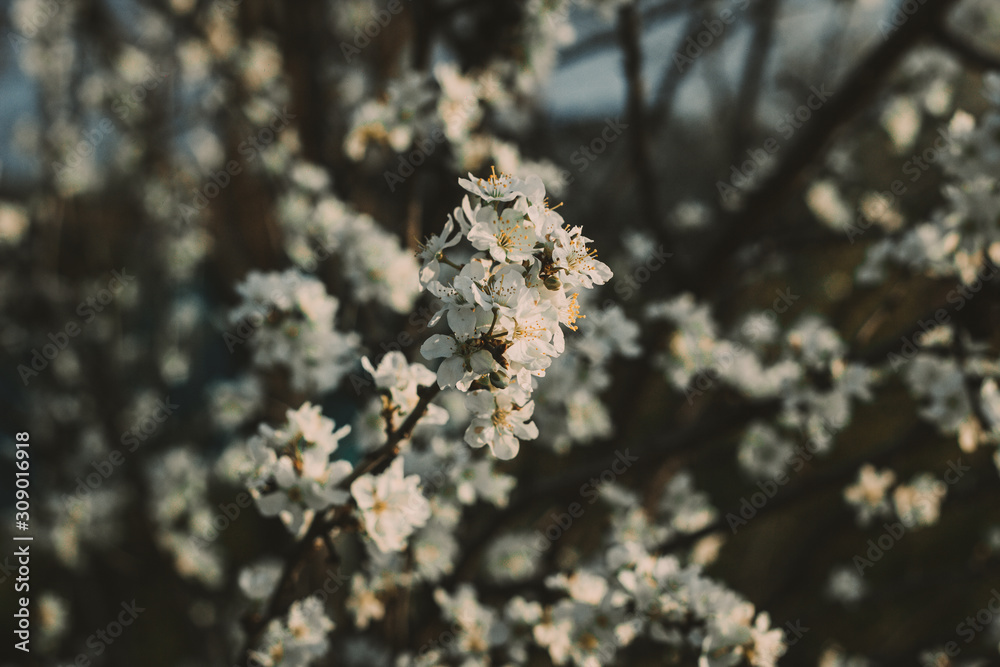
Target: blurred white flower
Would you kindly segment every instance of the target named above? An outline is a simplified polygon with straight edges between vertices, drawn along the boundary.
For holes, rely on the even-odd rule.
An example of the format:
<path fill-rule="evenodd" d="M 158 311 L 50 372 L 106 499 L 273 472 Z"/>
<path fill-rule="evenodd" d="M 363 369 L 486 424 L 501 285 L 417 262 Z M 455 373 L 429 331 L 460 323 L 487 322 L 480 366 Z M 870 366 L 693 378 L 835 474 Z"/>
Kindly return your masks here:
<path fill-rule="evenodd" d="M 329 649 L 328 634 L 336 625 L 325 615 L 322 602 L 316 596 L 294 602 L 291 606 L 286 619 L 275 619 L 270 622 L 257 649 L 251 652 L 252 657 L 265 667 L 306 667 L 324 656 Z"/>
<path fill-rule="evenodd" d="M 887 516 L 891 510 L 887 495 L 888 491 L 896 481 L 896 475 L 892 470 L 886 469 L 880 472 L 870 464 L 865 464 L 859 469 L 856 483 L 844 489 L 844 499 L 855 509 L 858 525 L 865 526 L 870 524 L 872 519 L 879 516 Z"/>
<path fill-rule="evenodd" d="M 913 478 L 909 484 L 900 485 L 893 493 L 893 501 L 896 512 L 904 525 L 909 528 L 926 526 L 935 524 L 940 516 L 940 505 L 947 492 L 947 485 L 927 472 Z"/>
<path fill-rule="evenodd" d="M 844 604 L 852 604 L 858 602 L 866 595 L 868 587 L 862 575 L 857 572 L 857 568 L 846 566 L 839 566 L 830 573 L 827 585 L 827 594 L 833 599 Z"/>
<path fill-rule="evenodd" d="M 339 333 L 334 327 L 334 319 L 340 301 L 327 293 L 324 284 L 293 269 L 282 273 L 262 273 L 252 270 L 236 289 L 244 301 L 230 313 L 230 320 L 235 326 L 223 336 L 231 350 L 247 341 L 252 348 L 254 362 L 261 367 L 284 365 L 291 371 L 293 385 L 300 390 L 310 388 L 324 391 L 334 388 L 353 365 L 359 342 L 358 333 Z"/>
<path fill-rule="evenodd" d="M 795 449 L 790 441 L 780 436 L 775 429 L 765 423 L 755 422 L 748 427 L 740 443 L 738 453 L 738 460 L 744 470 L 754 477 L 761 479 L 773 479 L 784 473 Z"/>

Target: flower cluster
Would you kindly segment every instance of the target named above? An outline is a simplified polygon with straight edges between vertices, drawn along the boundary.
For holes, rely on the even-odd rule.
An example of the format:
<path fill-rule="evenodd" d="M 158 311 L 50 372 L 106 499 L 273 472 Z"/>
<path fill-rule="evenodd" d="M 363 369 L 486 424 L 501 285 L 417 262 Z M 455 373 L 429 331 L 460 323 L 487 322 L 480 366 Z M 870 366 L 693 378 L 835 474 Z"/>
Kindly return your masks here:
<path fill-rule="evenodd" d="M 304 160 L 295 160 L 286 173 L 274 175 L 285 180 L 286 192 L 278 203 L 286 253 L 297 266 L 309 273 L 318 271 L 322 263 L 335 264 L 343 277 L 351 286 L 351 297 L 363 303 L 378 303 L 400 313 L 408 312 L 420 291 L 417 275 L 417 264 L 411 253 L 400 244 L 398 237 L 387 230 L 370 215 L 358 211 L 335 195 L 332 181 L 324 169 Z"/>
<path fill-rule="evenodd" d="M 536 176 L 524 179 L 494 174 L 487 180 L 459 180 L 460 184 L 475 197 L 475 202 L 467 195 L 446 224 L 442 234 L 428 237 L 418 256 L 422 263 L 420 282 L 445 305 L 431 322 L 445 319 L 451 332 L 430 337 L 420 349 L 425 358 L 443 358 L 436 377 L 441 388 L 454 387 L 468 394 L 466 406 L 474 416 L 464 438 L 473 447 L 489 446 L 494 455 L 503 460 L 515 457 L 521 440 L 536 438 L 538 429 L 530 420 L 534 406 L 531 396 L 535 377 L 541 376 L 566 345 L 560 324 L 572 328 L 580 315 L 577 301 L 580 290 L 603 284 L 612 276 L 610 268 L 596 259 L 581 228 L 565 226 L 562 217 L 546 204 L 544 183 Z M 444 253 L 465 239 L 476 251 L 460 266 Z"/>
<path fill-rule="evenodd" d="M 645 134 L 660 137 L 650 161 L 638 160 L 592 116 L 601 82 L 568 75 L 617 40 L 627 57 L 651 47 L 650 7 L 624 0 L 526 0 L 521 4 L 444 2 L 430 13 L 416 3 L 335 0 L 317 5 L 291 38 L 268 30 L 249 2 L 108 3 L 110 21 L 80 21 L 81 3 L 11 0 L 8 31 L 23 104 L 7 105 L 9 161 L 0 208 L 0 302 L 7 314 L 0 349 L 26 386 L 6 386 L 19 428 L 31 432 L 32 504 L 40 561 L 57 584 L 114 577 L 87 606 L 38 590 L 35 647 L 53 663 L 91 628 L 88 613 L 126 593 L 158 610 L 157 631 L 179 664 L 201 664 L 229 653 L 230 664 L 293 667 L 324 664 L 375 666 L 697 664 L 701 667 L 771 667 L 784 653 L 788 627 L 789 663 L 862 666 L 873 647 L 883 662 L 954 663 L 953 647 L 920 647 L 921 635 L 950 638 L 951 626 L 876 646 L 891 623 L 836 644 L 839 610 L 805 619 L 818 635 L 798 644 L 800 625 L 767 612 L 705 572 L 760 582 L 768 604 L 787 613 L 829 571 L 825 594 L 844 607 L 870 601 L 872 616 L 903 620 L 908 600 L 895 600 L 892 566 L 874 579 L 839 559 L 840 531 L 813 539 L 808 581 L 795 581 L 788 550 L 800 521 L 829 525 L 846 508 L 809 502 L 854 471 L 841 496 L 861 529 L 897 522 L 909 531 L 963 518 L 967 535 L 946 524 L 893 549 L 906 574 L 938 571 L 927 540 L 945 536 L 958 566 L 1000 556 L 1000 523 L 975 503 L 989 500 L 1000 464 L 1000 370 L 994 312 L 1000 249 L 1000 77 L 962 43 L 988 45 L 1000 28 L 1000 2 L 958 2 L 939 38 L 902 56 L 872 111 L 892 143 L 882 148 L 866 123 L 853 123 L 808 160 L 817 178 L 799 203 L 764 196 L 719 202 L 686 198 L 712 189 L 692 178 L 671 179 L 654 192 L 642 174 L 676 174 L 663 160 L 685 146 L 653 121 Z M 611 280 L 581 232 L 548 206 L 572 182 L 577 223 L 616 237 L 614 300 L 590 288 Z M 769 515 L 721 551 L 742 518 L 717 511 L 707 488 Z M 641 470 L 595 472 L 612 447 L 641 454 Z M 957 443 L 971 466 L 921 469 L 946 455 L 934 430 Z M 414 256 L 411 239 L 444 206 L 453 216 Z M 754 148 L 744 192 L 777 175 Z M 279 517 L 296 547 L 281 550 L 260 530 Z M 712 150 L 687 160 L 691 176 L 723 170 Z M 460 181 L 468 197 L 448 195 L 459 174 L 488 172 L 490 163 L 506 175 Z M 137 278 L 117 294 L 105 273 L 121 265 Z M 548 450 L 505 462 L 539 432 Z M 804 203 L 820 224 L 785 233 Z M 158 403 L 169 393 L 186 405 L 167 422 Z M 964 655 L 996 650 L 988 627 Z M 758 505 L 795 474 L 787 501 Z M 872 26 L 858 28 L 819 37 L 853 43 Z M 229 304 L 219 286 L 246 270 Z M 660 274 L 664 254 L 661 242 L 676 248 L 679 258 Z M 559 156 L 531 143 L 548 129 Z M 760 107 L 783 106 L 780 81 Z M 411 334 L 418 332 L 427 358 L 414 361 Z M 851 97 L 856 76 L 844 76 L 837 94 Z M 138 567 L 125 554 L 161 552 Z M 911 413 L 934 428 L 909 430 Z M 727 446 L 739 467 L 718 462 Z"/>
<path fill-rule="evenodd" d="M 305 667 L 324 656 L 329 648 L 328 634 L 336 625 L 326 616 L 322 602 L 317 598 L 311 597 L 296 602 L 291 606 L 286 620 L 275 619 L 267 627 L 260 648 L 250 653 L 256 663 L 269 667 Z"/>
<path fill-rule="evenodd" d="M 307 402 L 297 410 L 287 410 L 287 423 L 277 430 L 261 423 L 257 435 L 249 440 L 248 449 L 253 461 L 253 468 L 249 475 L 248 486 L 262 514 L 266 516 L 279 516 L 291 533 L 300 534 L 305 530 L 315 513 L 348 501 L 348 493 L 337 486 L 351 473 L 353 468 L 349 462 L 341 460 L 331 462 L 331 455 L 337 450 L 340 440 L 351 430 L 349 425 L 336 430 L 335 422 L 321 415 L 320 406 L 314 406 Z"/>
<path fill-rule="evenodd" d="M 886 264 L 894 263 L 925 271 L 934 276 L 958 276 L 963 286 L 977 286 L 985 278 L 992 277 L 1000 260 L 1000 235 L 996 222 L 996 212 L 1000 202 L 1000 190 L 996 176 L 1000 167 L 1000 155 L 995 139 L 1000 123 L 1000 73 L 992 72 L 984 76 L 982 94 L 989 106 L 979 119 L 962 110 L 955 111 L 944 134 L 945 145 L 936 156 L 950 182 L 942 188 L 946 206 L 932 212 L 928 220 L 903 229 L 897 234 L 880 239 L 868 248 L 865 262 L 856 270 L 859 281 L 872 283 L 885 280 Z"/>
<path fill-rule="evenodd" d="M 230 313 L 230 321 L 236 325 L 235 334 L 227 332 L 225 339 L 230 349 L 248 340 L 253 349 L 254 362 L 261 367 L 284 365 L 290 369 L 293 387 L 300 390 L 316 388 L 321 391 L 332 389 L 349 369 L 359 343 L 359 336 L 355 333 L 341 333 L 334 328 L 334 321 L 339 305 L 338 299 L 328 294 L 322 282 L 293 269 L 282 273 L 261 273 L 253 270 L 236 289 L 244 301 Z"/>
<path fill-rule="evenodd" d="M 216 548 L 211 545 L 217 531 L 212 525 L 212 513 L 208 498 L 209 471 L 202 457 L 189 445 L 183 445 L 158 456 L 149 462 L 147 469 L 151 500 L 151 517 L 158 528 L 157 541 L 160 548 L 172 555 L 177 572 L 187 578 L 196 579 L 211 587 L 218 587 L 224 576 L 223 562 Z"/>
<path fill-rule="evenodd" d="M 856 511 L 858 524 L 864 527 L 869 525 L 874 517 L 889 515 L 891 512 L 887 497 L 888 490 L 892 487 L 896 480 L 895 472 L 889 469 L 879 471 L 870 464 L 865 464 L 859 469 L 856 483 L 844 489 L 844 498 Z"/>
<path fill-rule="evenodd" d="M 612 483 L 602 488 L 601 496 L 611 510 L 613 526 L 631 524 L 636 530 L 605 533 L 601 553 L 573 568 L 544 578 L 545 602 L 515 595 L 497 609 L 479 600 L 475 588 L 463 583 L 452 593 L 439 587 L 433 595 L 454 637 L 440 648 L 434 642 L 409 665 L 440 665 L 464 657 L 485 665 L 493 654 L 506 654 L 507 664 L 527 664 L 532 646 L 544 649 L 553 664 L 592 667 L 623 662 L 619 653 L 641 638 L 661 646 L 667 651 L 700 653 L 699 666 L 718 667 L 748 664 L 758 667 L 772 667 L 786 650 L 783 630 L 771 627 L 770 616 L 734 592 L 702 573 L 702 565 L 714 560 L 713 554 L 695 562 L 694 555 L 708 550 L 694 549 L 691 561 L 685 564 L 680 556 L 656 554 L 664 525 L 670 522 L 682 532 L 695 532 L 711 520 L 714 510 L 700 499 L 689 478 L 679 478 L 666 492 L 659 512 L 646 512 L 635 493 Z M 698 508 L 677 506 L 693 499 Z M 694 521 L 677 520 L 686 512 Z"/>

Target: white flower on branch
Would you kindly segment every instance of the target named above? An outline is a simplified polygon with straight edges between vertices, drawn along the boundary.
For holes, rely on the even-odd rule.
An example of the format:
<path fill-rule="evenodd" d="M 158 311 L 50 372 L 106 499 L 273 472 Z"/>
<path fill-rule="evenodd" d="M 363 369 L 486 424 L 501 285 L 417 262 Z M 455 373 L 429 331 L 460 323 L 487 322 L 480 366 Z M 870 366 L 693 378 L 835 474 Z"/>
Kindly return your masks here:
<path fill-rule="evenodd" d="M 295 534 L 302 533 L 316 512 L 347 501 L 349 495 L 337 486 L 352 472 L 351 463 L 341 460 L 331 462 L 331 455 L 337 450 L 340 440 L 351 430 L 349 425 L 335 431 L 335 422 L 321 415 L 319 407 L 306 402 L 299 409 L 286 411 L 287 423 L 277 430 L 262 423 L 257 435 L 250 439 L 248 446 L 256 466 L 248 478 L 248 485 L 261 513 L 267 516 L 279 516 L 289 530 Z"/>
<path fill-rule="evenodd" d="M 420 478 L 416 475 L 404 476 L 403 458 L 395 458 L 384 473 L 377 476 L 366 474 L 354 481 L 351 486 L 351 494 L 360 510 L 362 523 L 368 535 L 380 551 L 403 551 L 406 547 L 408 538 L 416 528 L 424 525 L 430 517 L 430 505 L 419 489 Z"/>
<path fill-rule="evenodd" d="M 488 445 L 495 456 L 500 459 L 505 460 L 515 458 L 519 449 L 519 440 L 529 440 L 537 437 L 538 429 L 534 424 L 527 421 L 531 417 L 534 407 L 533 401 L 528 401 L 522 405 L 515 404 L 515 387 L 505 391 L 495 392 L 484 390 L 475 391 L 469 394 L 467 405 L 475 415 L 465 434 L 465 441 L 476 448 Z"/>
<path fill-rule="evenodd" d="M 399 421 L 407 418 L 419 402 L 418 387 L 432 385 L 436 379 L 435 373 L 422 364 L 409 364 L 402 352 L 392 351 L 384 356 L 376 369 L 367 357 L 363 357 L 361 361 L 363 367 L 373 378 L 378 389 L 388 392 L 392 410 L 398 415 Z M 448 421 L 448 412 L 439 406 L 429 405 L 426 413 L 421 419 L 421 424 L 440 425 Z M 399 425 L 394 422 L 394 427 Z"/>
<path fill-rule="evenodd" d="M 936 524 L 940 516 L 940 506 L 947 492 L 947 485 L 928 473 L 923 473 L 914 477 L 909 484 L 904 484 L 897 487 L 893 494 L 893 502 L 896 512 L 905 526 L 910 527 L 923 527 Z"/>
<path fill-rule="evenodd" d="M 886 469 L 880 472 L 870 464 L 865 464 L 859 469 L 856 483 L 844 489 L 844 498 L 856 510 L 858 523 L 862 526 L 868 526 L 872 519 L 878 516 L 886 516 L 891 512 L 887 497 L 888 489 L 896 482 L 896 475 L 892 470 Z"/>

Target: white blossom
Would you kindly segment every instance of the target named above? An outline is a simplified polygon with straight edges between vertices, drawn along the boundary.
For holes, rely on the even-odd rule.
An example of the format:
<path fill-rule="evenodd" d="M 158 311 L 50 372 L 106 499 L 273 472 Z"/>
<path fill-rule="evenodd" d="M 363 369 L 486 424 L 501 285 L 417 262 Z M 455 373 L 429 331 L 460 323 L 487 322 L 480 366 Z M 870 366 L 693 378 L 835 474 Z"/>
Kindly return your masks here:
<path fill-rule="evenodd" d="M 415 529 L 425 524 L 431 515 L 430 506 L 419 490 L 420 477 L 416 475 L 404 476 L 402 459 L 397 457 L 381 475 L 365 474 L 351 484 L 351 494 L 357 504 L 365 531 L 379 550 L 386 552 L 406 549 L 407 539 Z"/>
<path fill-rule="evenodd" d="M 257 434 L 247 443 L 255 465 L 246 481 L 262 514 L 266 516 L 279 516 L 291 533 L 300 534 L 316 512 L 346 502 L 349 496 L 339 485 L 352 471 L 351 463 L 343 460 L 330 460 L 339 447 L 340 440 L 350 432 L 350 425 L 336 429 L 335 423 L 321 414 L 321 408 L 306 402 L 296 410 L 286 410 L 286 423 L 278 430 L 261 423 Z"/>
<path fill-rule="evenodd" d="M 889 515 L 891 510 L 888 500 L 888 489 L 895 483 L 896 477 L 892 470 L 877 471 L 875 467 L 870 464 L 865 464 L 859 469 L 856 483 L 844 490 L 844 499 L 856 509 L 858 523 L 863 526 L 868 526 L 874 517 Z"/>
<path fill-rule="evenodd" d="M 336 626 L 324 613 L 322 602 L 316 596 L 293 602 L 286 619 L 273 619 L 267 627 L 260 644 L 251 654 L 258 662 L 266 667 L 307 667 L 324 656 L 329 649 L 328 635 Z"/>
<path fill-rule="evenodd" d="M 359 342 L 357 333 L 344 334 L 334 329 L 334 319 L 340 302 L 329 294 L 321 282 L 293 270 L 282 273 L 263 274 L 252 270 L 237 288 L 244 302 L 230 313 L 230 321 L 235 325 L 234 330 L 225 334 L 225 339 L 231 350 L 247 340 L 252 349 L 255 363 L 265 368 L 283 364 L 291 371 L 293 384 L 300 389 L 313 388 L 323 391 L 332 389 L 349 370 Z"/>

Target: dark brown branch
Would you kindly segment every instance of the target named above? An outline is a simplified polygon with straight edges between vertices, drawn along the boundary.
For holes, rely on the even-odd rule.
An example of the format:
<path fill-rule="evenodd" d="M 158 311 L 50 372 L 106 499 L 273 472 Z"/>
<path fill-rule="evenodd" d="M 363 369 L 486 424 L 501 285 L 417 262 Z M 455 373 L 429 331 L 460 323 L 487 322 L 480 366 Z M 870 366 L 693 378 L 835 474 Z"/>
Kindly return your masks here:
<path fill-rule="evenodd" d="M 591 449 L 599 449 L 601 453 L 555 477 L 546 477 L 533 484 L 520 483 L 508 505 L 498 511 L 490 521 L 463 543 L 453 576 L 446 582 L 445 587 L 450 587 L 457 581 L 468 580 L 471 576 L 469 568 L 493 536 L 522 512 L 530 508 L 541 499 L 549 499 L 557 503 L 572 492 L 578 493 L 581 484 L 599 475 L 609 467 L 609 459 L 616 455 L 612 445 L 620 440 L 609 440 L 601 445 L 595 444 Z M 744 404 L 719 412 L 705 413 L 705 418 L 689 426 L 677 429 L 665 436 L 656 437 L 634 447 L 629 447 L 639 458 L 644 469 L 649 469 L 703 445 L 707 441 L 723 437 L 735 428 L 741 428 L 752 419 L 776 411 L 776 405 Z"/>
<path fill-rule="evenodd" d="M 847 462 L 812 476 L 802 481 L 785 493 L 776 495 L 765 505 L 757 510 L 754 520 L 758 520 L 763 515 L 769 515 L 805 497 L 836 484 L 842 484 L 856 474 L 857 469 L 864 463 L 879 464 L 889 459 L 897 452 L 911 446 L 914 441 L 935 435 L 934 428 L 923 422 L 918 422 L 901 437 L 875 454 L 868 454 L 855 461 Z M 689 546 L 704 537 L 718 531 L 727 529 L 726 515 L 732 514 L 739 516 L 740 507 L 734 507 L 700 530 L 669 539 L 658 547 L 657 551 L 664 553 Z"/>
<path fill-rule="evenodd" d="M 995 70 L 1000 71 L 1000 54 L 987 52 L 954 34 L 944 25 L 938 24 L 934 29 L 934 38 L 943 46 L 958 56 L 968 65 L 978 70 Z"/>
<path fill-rule="evenodd" d="M 614 30 L 598 31 L 568 46 L 560 52 L 559 65 L 564 66 L 575 60 L 581 59 L 602 48 L 614 47 L 618 38 Z M 655 20 L 674 16 L 686 10 L 687 6 L 677 2 L 672 2 L 647 9 L 641 12 L 641 19 L 645 22 L 651 23 Z"/>
<path fill-rule="evenodd" d="M 812 116 L 808 123 L 801 129 L 799 140 L 782 151 L 783 160 L 759 188 L 747 194 L 742 209 L 729 215 L 725 223 L 725 234 L 711 255 L 718 266 L 730 265 L 729 259 L 738 251 L 774 229 L 779 218 L 773 213 L 791 194 L 800 190 L 804 184 L 803 173 L 824 151 L 838 130 L 865 108 L 903 57 L 934 30 L 936 25 L 945 20 L 946 12 L 957 0 L 929 0 L 868 56 L 861 61 L 846 79 Z M 730 280 L 729 272 L 718 271 L 713 285 L 702 287 L 702 293 Z"/>
<path fill-rule="evenodd" d="M 431 402 L 441 391 L 439 385 L 435 384 L 428 387 L 418 387 L 419 402 L 399 427 L 392 432 L 386 443 L 366 457 L 367 462 L 357 466 L 351 474 L 340 483 L 340 488 L 347 489 L 355 480 L 364 475 L 375 470 L 398 455 L 402 441 L 410 437 L 417 423 L 426 412 Z"/>
<path fill-rule="evenodd" d="M 681 68 L 677 66 L 667 66 L 662 77 L 654 99 L 654 104 L 661 117 L 667 117 L 672 106 L 674 97 L 681 82 L 695 67 Z M 680 52 L 689 36 L 695 34 L 701 22 L 706 16 L 706 11 L 692 12 L 674 46 L 673 53 Z M 661 132 L 665 124 L 662 124 L 654 130 Z M 720 40 L 725 37 L 725 33 Z"/>
<path fill-rule="evenodd" d="M 644 85 L 642 79 L 641 31 L 639 21 L 639 14 L 633 2 L 622 7 L 619 11 L 619 37 L 624 59 L 624 73 L 628 90 L 626 111 L 631 131 L 630 139 L 638 184 L 640 208 L 650 230 L 656 233 L 660 232 L 662 219 L 657 200 L 658 187 L 649 153 L 650 143 L 646 120 Z"/>
<path fill-rule="evenodd" d="M 740 88 L 735 103 L 735 113 L 739 116 L 733 120 L 733 133 L 731 151 L 733 161 L 750 142 L 757 116 L 757 110 L 765 67 L 773 42 L 774 28 L 779 0 L 763 0 L 756 8 L 754 36 L 749 51 L 749 56 L 744 70 Z"/>

